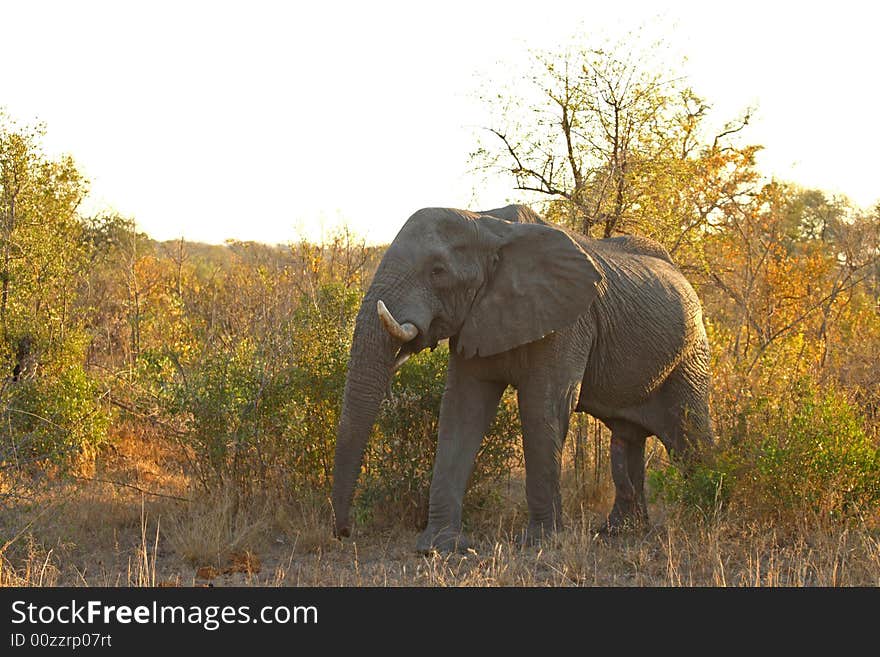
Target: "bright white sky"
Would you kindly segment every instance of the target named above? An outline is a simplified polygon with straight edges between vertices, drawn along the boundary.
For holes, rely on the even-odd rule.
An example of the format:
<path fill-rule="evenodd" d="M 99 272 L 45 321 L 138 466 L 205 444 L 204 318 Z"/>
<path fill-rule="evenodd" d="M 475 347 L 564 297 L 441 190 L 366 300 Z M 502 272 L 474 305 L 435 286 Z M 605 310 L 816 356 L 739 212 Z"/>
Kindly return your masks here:
<path fill-rule="evenodd" d="M 135 218 L 142 229 L 160 240 L 180 237 L 218 243 L 229 237 L 283 243 L 304 235 L 315 238 L 343 221 L 375 243 L 389 241 L 412 211 L 424 206 L 495 207 L 518 199 L 507 178 L 483 184 L 468 171 L 467 156 L 486 117 L 473 96 L 479 73 L 505 75 L 521 63 L 526 48 L 554 48 L 579 31 L 612 39 L 645 25 L 690 59 L 685 68 L 694 89 L 713 104 L 719 122 L 756 103 L 759 112 L 747 135 L 749 142 L 765 144 L 761 168 L 774 176 L 844 194 L 865 207 L 880 200 L 878 108 L 880 104 L 878 5 L 872 2 L 728 2 L 449 0 L 435 3 L 370 1 L 108 2 L 4 2 L 1 46 L 0 105 L 21 122 L 44 121 L 48 124 L 47 151 L 71 153 L 93 184 L 84 212 L 112 208 Z"/>

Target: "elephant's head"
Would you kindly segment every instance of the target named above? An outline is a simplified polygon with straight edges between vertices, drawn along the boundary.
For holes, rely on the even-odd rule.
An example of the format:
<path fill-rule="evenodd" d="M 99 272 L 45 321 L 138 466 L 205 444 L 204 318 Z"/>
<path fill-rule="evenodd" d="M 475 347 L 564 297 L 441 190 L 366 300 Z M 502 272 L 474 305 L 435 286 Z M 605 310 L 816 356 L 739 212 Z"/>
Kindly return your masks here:
<path fill-rule="evenodd" d="M 539 223 L 514 223 L 535 220 L 534 213 L 503 209 L 491 212 L 502 217 L 441 208 L 420 209 L 405 223 L 380 263 L 357 316 L 337 437 L 333 490 L 336 535 L 345 536 L 350 534 L 349 511 L 367 440 L 394 370 L 410 355 L 425 348 L 433 348 L 441 339 L 450 338 L 450 348 L 465 357 L 490 356 L 538 339 L 569 324 L 586 311 L 594 299 L 601 276 L 594 262 L 564 231 Z"/>

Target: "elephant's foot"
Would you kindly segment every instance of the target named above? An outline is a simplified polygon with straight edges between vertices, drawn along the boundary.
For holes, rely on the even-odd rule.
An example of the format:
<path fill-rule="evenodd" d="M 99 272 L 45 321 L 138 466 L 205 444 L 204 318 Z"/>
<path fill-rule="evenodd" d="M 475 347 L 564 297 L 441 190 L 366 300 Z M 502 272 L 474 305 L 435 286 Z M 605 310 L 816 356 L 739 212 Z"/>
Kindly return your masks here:
<path fill-rule="evenodd" d="M 563 528 L 560 524 L 550 522 L 546 523 L 530 522 L 526 528 L 517 538 L 516 542 L 519 547 L 523 547 L 538 546 L 552 537 Z"/>
<path fill-rule="evenodd" d="M 462 533 L 448 528 L 434 529 L 429 526 L 419 536 L 416 543 L 416 551 L 420 554 L 424 555 L 434 553 L 452 553 L 456 552 L 461 553 L 467 552 L 472 546 L 471 541 Z"/>

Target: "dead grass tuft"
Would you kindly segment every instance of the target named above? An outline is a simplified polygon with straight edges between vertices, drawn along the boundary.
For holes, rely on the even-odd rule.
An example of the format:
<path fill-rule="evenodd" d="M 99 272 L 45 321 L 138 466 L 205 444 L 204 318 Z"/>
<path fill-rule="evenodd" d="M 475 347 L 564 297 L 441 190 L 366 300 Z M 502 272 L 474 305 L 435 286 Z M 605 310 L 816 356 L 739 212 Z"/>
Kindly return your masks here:
<path fill-rule="evenodd" d="M 234 552 L 253 550 L 258 551 L 266 546 L 268 530 L 271 525 L 271 511 L 265 503 L 260 504 L 244 505 L 232 489 L 226 488 L 215 498 L 199 500 L 186 506 L 177 513 L 169 517 L 166 537 L 168 546 L 184 560 L 194 566 L 213 565 L 220 570 Z"/>

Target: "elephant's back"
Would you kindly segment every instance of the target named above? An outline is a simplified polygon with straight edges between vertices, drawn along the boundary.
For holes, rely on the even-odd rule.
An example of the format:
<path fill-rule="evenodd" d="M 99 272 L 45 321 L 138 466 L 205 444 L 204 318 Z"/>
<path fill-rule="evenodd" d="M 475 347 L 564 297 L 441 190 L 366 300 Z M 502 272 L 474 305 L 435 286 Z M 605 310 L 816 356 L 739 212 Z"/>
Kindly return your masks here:
<path fill-rule="evenodd" d="M 646 237 L 634 235 L 627 235 L 599 240 L 595 240 L 596 247 L 610 253 L 630 254 L 630 255 L 651 257 L 666 261 L 670 264 L 674 264 L 670 254 L 664 246 L 658 242 Z"/>

